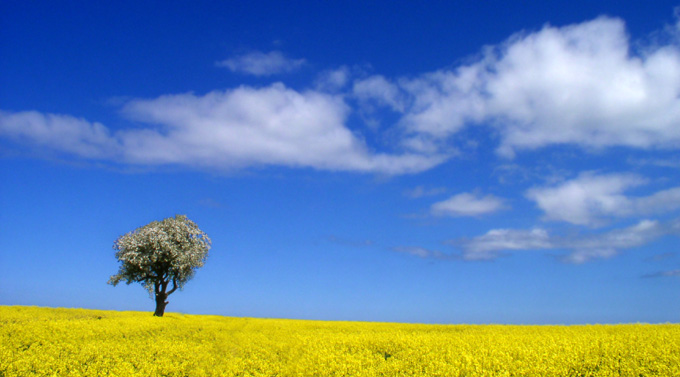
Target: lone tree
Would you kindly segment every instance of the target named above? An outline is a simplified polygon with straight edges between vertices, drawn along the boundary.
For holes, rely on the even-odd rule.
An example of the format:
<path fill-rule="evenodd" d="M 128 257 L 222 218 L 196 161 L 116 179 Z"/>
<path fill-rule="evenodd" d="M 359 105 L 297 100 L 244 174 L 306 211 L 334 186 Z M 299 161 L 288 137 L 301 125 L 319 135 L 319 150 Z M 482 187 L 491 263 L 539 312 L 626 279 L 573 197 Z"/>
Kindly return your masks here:
<path fill-rule="evenodd" d="M 203 266 L 212 242 L 207 235 L 199 229 L 196 224 L 183 215 L 177 215 L 173 218 L 167 218 L 161 221 L 154 221 L 120 237 L 115 242 L 113 248 L 117 251 L 115 256 L 121 263 L 118 273 L 110 278 L 108 283 L 116 286 L 119 282 L 124 281 L 128 284 L 139 282 L 148 290 L 151 296 L 155 298 L 156 306 L 154 316 L 163 316 L 167 303 L 166 298 L 178 289 L 183 287 L 193 276 L 196 269 Z"/>

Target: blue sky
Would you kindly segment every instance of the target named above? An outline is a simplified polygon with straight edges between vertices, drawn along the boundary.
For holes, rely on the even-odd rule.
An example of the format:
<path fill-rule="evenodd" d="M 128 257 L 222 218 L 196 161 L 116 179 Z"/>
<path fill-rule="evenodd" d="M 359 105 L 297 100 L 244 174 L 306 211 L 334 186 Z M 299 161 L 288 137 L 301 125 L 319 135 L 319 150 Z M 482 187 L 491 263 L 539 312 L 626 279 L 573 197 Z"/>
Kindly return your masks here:
<path fill-rule="evenodd" d="M 184 213 L 214 240 L 209 259 L 183 291 L 170 295 L 168 311 L 235 316 L 442 323 L 599 323 L 680 321 L 680 13 L 675 2 L 598 1 L 504 2 L 252 2 L 34 2 L 6 1 L 0 8 L 0 304 L 153 311 L 153 302 L 140 285 L 112 287 L 105 282 L 118 270 L 112 246 L 117 237 L 149 222 Z"/>

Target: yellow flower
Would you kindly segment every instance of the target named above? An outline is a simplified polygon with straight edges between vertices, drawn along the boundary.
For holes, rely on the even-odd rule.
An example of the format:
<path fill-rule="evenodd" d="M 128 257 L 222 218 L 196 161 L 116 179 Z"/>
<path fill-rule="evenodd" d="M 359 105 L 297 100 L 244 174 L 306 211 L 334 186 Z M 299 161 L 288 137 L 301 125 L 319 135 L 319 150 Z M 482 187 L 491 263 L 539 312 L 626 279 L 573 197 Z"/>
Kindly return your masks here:
<path fill-rule="evenodd" d="M 680 325 L 514 326 L 431 325 L 281 320 L 169 314 L 161 318 L 153 317 L 146 313 L 0 306 L 0 375 L 7 376 L 420 376 L 680 376 Z"/>

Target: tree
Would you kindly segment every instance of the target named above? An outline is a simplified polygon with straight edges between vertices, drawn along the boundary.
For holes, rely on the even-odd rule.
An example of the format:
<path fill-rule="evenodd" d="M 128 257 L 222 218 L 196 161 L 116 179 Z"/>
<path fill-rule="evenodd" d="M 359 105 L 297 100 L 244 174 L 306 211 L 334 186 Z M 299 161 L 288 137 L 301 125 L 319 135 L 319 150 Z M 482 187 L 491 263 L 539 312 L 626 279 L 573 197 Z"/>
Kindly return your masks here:
<path fill-rule="evenodd" d="M 183 287 L 193 276 L 196 269 L 203 266 L 212 242 L 207 235 L 199 229 L 196 224 L 183 215 L 177 215 L 173 218 L 167 218 L 161 221 L 154 221 L 122 236 L 116 240 L 113 247 L 116 252 L 115 256 L 121 262 L 118 273 L 110 278 L 108 283 L 114 286 L 124 280 L 128 285 L 135 282 L 141 283 L 155 300 L 156 306 L 154 316 L 163 316 L 167 303 L 166 298 L 178 289 Z"/>

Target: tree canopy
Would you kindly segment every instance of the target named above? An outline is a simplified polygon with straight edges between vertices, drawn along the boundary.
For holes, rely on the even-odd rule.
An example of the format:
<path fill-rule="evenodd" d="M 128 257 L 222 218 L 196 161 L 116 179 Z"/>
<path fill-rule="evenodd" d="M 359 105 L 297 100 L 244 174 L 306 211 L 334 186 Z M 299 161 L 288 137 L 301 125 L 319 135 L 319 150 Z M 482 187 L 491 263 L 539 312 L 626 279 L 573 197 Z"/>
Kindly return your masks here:
<path fill-rule="evenodd" d="M 155 221 L 119 237 L 115 242 L 113 247 L 116 252 L 115 256 L 121 263 L 118 273 L 109 279 L 109 284 L 116 285 L 124 280 L 127 284 L 138 282 L 143 285 L 156 300 L 156 310 L 154 315 L 163 316 L 167 296 L 184 286 L 193 276 L 196 270 L 205 264 L 211 244 L 211 240 L 195 223 L 183 215 L 177 215 L 160 221 Z"/>

